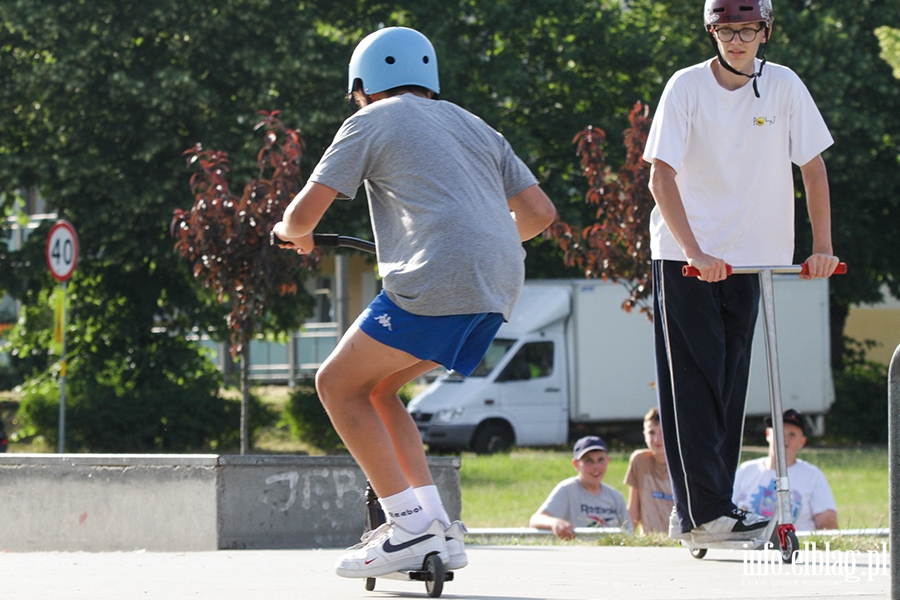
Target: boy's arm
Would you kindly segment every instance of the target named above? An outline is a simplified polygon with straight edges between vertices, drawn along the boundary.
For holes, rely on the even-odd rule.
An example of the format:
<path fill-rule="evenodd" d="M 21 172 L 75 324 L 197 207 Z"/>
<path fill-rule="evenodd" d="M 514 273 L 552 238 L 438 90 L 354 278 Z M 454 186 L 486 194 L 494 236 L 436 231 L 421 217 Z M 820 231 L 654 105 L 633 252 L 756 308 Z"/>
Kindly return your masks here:
<path fill-rule="evenodd" d="M 641 513 L 638 489 L 632 485 L 628 485 L 629 493 L 627 505 L 627 509 L 632 521 L 635 526 L 641 522 Z"/>
<path fill-rule="evenodd" d="M 559 538 L 565 540 L 570 540 L 575 538 L 574 529 L 571 523 L 562 519 L 555 517 L 545 510 L 534 513 L 530 519 L 529 526 L 534 528 L 541 529 L 550 530 Z"/>
<path fill-rule="evenodd" d="M 552 202 L 538 184 L 533 184 L 508 200 L 508 204 L 522 241 L 526 241 L 538 235 L 552 223 L 556 217 L 556 209 Z"/>
<path fill-rule="evenodd" d="M 818 155 L 800 168 L 807 199 L 807 207 L 812 228 L 813 240 L 812 254 L 806 261 L 809 267 L 809 275 L 800 276 L 807 279 L 831 276 L 839 261 L 833 254 L 831 228 L 830 195 L 826 167 L 821 155 Z"/>
<path fill-rule="evenodd" d="M 338 194 L 333 188 L 314 182 L 308 182 L 291 202 L 285 211 L 281 221 L 274 226 L 273 230 L 278 238 L 292 244 L 296 248 L 298 253 L 305 254 L 310 252 L 315 246 L 312 238 L 312 234 L 322 217 Z"/>
<path fill-rule="evenodd" d="M 676 173 L 675 169 L 662 160 L 654 159 L 651 166 L 649 188 L 666 224 L 684 253 L 688 263 L 700 271 L 699 280 L 712 282 L 724 280 L 727 276 L 725 262 L 721 259 L 703 252 L 695 237 L 687 218 L 680 192 L 675 181 Z"/>
<path fill-rule="evenodd" d="M 630 534 L 635 532 L 635 525 L 631 517 L 630 512 L 627 508 L 623 497 L 619 493 L 619 499 L 617 502 L 618 505 L 617 510 L 620 528 L 625 532 Z"/>
<path fill-rule="evenodd" d="M 827 510 L 814 515 L 814 520 L 816 529 L 838 529 L 837 514 L 835 510 Z"/>

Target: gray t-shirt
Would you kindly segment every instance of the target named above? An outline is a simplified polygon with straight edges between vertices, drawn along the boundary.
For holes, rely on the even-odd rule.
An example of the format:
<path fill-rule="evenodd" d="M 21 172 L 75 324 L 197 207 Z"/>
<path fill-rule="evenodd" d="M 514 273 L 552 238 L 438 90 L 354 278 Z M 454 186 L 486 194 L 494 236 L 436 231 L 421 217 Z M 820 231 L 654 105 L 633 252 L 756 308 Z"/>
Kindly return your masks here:
<path fill-rule="evenodd" d="M 524 250 L 506 201 L 538 181 L 528 168 L 515 154 L 506 140 L 478 117 L 451 103 L 404 94 L 370 104 L 346 120 L 309 179 L 337 190 L 342 195 L 353 198 L 359 186 L 365 182 L 383 286 L 390 299 L 409 313 L 432 316 L 496 312 L 508 319 L 519 296 L 524 279 Z"/>
<path fill-rule="evenodd" d="M 633 525 L 623 495 L 615 489 L 601 483 L 601 494 L 595 495 L 585 489 L 576 476 L 559 482 L 537 512 L 545 511 L 557 518 L 564 519 L 576 527 L 621 527 L 624 531 L 633 532 Z"/>

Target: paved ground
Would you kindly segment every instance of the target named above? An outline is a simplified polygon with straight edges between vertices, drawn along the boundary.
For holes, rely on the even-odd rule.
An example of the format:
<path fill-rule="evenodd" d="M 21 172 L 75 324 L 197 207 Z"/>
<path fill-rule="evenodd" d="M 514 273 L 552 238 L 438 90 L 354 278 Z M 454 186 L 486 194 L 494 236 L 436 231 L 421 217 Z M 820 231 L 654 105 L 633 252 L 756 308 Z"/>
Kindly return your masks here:
<path fill-rule="evenodd" d="M 478 600 L 567 600 L 630 599 L 889 598 L 890 575 L 869 567 L 865 556 L 857 556 L 853 568 L 850 554 L 821 556 L 806 565 L 783 565 L 775 553 L 711 550 L 703 560 L 696 560 L 684 549 L 656 548 L 572 546 L 468 546 L 470 565 L 456 574 L 457 580 L 445 584 L 442 598 Z M 400 598 L 426 597 L 424 583 L 378 579 L 375 592 L 366 592 L 362 580 L 342 579 L 333 574 L 332 566 L 342 550 L 274 550 L 180 553 L 0 553 L 0 595 L 18 600 L 101 600 L 209 598 L 219 600 L 285 599 L 314 600 Z"/>

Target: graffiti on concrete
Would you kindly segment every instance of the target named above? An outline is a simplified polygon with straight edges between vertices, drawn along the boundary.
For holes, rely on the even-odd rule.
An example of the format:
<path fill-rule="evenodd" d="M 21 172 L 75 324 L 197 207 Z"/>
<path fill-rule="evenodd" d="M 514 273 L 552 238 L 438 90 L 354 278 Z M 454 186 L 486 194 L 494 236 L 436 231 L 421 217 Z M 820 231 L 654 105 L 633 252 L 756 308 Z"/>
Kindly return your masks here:
<path fill-rule="evenodd" d="M 307 511 L 315 505 L 328 511 L 333 501 L 336 508 L 344 508 L 344 495 L 351 493 L 356 495 L 356 499 L 364 496 L 364 486 L 358 483 L 358 471 L 350 468 L 313 468 L 300 471 L 290 471 L 269 476 L 265 480 L 266 487 L 263 492 L 262 501 L 280 512 L 285 512 L 295 505 L 299 492 L 300 500 L 299 507 Z"/>

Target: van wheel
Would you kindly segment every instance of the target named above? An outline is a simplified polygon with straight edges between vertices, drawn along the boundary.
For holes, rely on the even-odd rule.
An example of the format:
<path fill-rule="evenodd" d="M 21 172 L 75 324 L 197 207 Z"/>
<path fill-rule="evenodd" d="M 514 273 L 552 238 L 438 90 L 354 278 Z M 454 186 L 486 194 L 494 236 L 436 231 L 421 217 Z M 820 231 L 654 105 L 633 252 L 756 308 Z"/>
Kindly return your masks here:
<path fill-rule="evenodd" d="M 471 446 L 473 451 L 478 454 L 490 454 L 508 451 L 513 446 L 513 435 L 509 427 L 503 424 L 495 423 L 485 423 L 478 428 L 472 440 Z"/>

